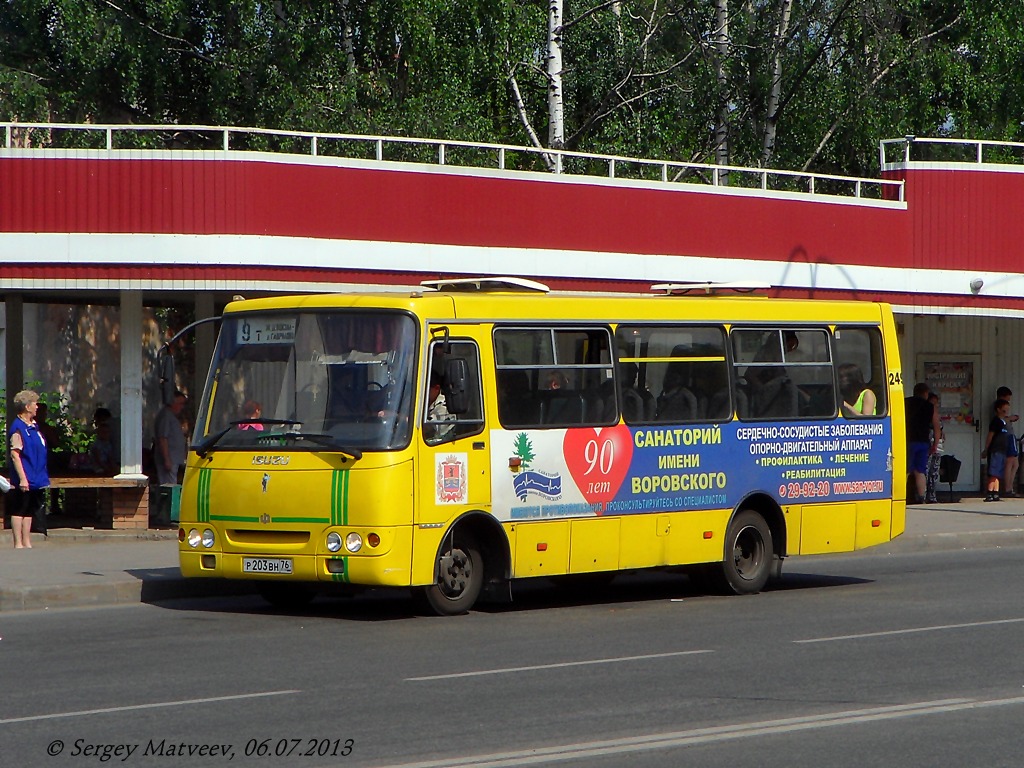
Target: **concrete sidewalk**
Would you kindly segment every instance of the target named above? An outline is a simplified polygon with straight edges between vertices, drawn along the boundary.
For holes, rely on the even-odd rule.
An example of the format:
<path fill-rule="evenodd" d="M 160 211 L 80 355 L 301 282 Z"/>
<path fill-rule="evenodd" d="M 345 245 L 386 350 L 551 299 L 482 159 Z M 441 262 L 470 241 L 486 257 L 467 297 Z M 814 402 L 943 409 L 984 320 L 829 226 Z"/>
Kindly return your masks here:
<path fill-rule="evenodd" d="M 10 531 L 0 531 L 0 612 L 148 602 L 193 597 L 207 597 L 253 593 L 253 582 L 243 582 L 182 578 L 178 566 L 177 530 L 105 531 L 60 528 L 51 530 L 48 538 L 33 533 L 32 549 L 14 550 Z"/>
<path fill-rule="evenodd" d="M 253 593 L 253 582 L 181 578 L 178 568 L 176 530 L 155 530 L 132 532 L 69 529 L 52 530 L 48 539 L 34 533 L 32 550 L 13 550 L 10 532 L 0 530 L 0 611 L 39 610 L 78 606 L 95 606 Z M 1024 498 L 990 503 L 970 497 L 958 501 L 909 507 L 906 533 L 892 542 L 862 552 L 876 554 L 1024 545 Z"/>

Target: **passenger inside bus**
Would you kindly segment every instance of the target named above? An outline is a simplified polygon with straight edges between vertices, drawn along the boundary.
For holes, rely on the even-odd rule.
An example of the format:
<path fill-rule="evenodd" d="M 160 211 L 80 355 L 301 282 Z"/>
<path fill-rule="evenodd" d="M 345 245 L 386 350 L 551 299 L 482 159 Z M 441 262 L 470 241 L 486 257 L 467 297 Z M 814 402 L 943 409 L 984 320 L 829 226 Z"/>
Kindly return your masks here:
<path fill-rule="evenodd" d="M 662 392 L 656 403 L 656 417 L 659 422 L 678 422 L 694 420 L 698 415 L 697 398 L 685 385 L 685 363 L 674 362 L 669 364 L 664 378 Z M 674 349 L 673 356 L 677 354 Z"/>
<path fill-rule="evenodd" d="M 702 384 L 702 391 L 697 395 L 700 418 L 718 420 L 731 418 L 731 406 L 729 386 L 727 379 L 727 370 L 723 361 L 722 363 L 711 363 L 701 364 L 698 370 L 698 377 Z"/>
<path fill-rule="evenodd" d="M 772 332 L 754 358 L 754 364 L 747 367 L 743 377 L 746 384 L 745 393 L 750 417 L 762 417 L 797 416 L 799 408 L 799 393 L 797 387 L 790 378 L 783 362 L 784 358 L 780 346 L 778 332 Z M 794 331 L 787 331 L 783 334 L 786 354 L 795 352 L 799 346 L 799 339 Z"/>
<path fill-rule="evenodd" d="M 253 421 L 243 421 L 237 425 L 240 430 L 246 430 L 263 431 L 264 425 L 255 421 L 261 418 L 262 410 L 261 403 L 251 399 L 244 403 L 242 409 L 243 419 Z"/>
<path fill-rule="evenodd" d="M 569 388 L 568 378 L 564 372 L 557 370 L 553 370 L 548 373 L 547 378 L 547 389 L 552 390 L 563 390 Z"/>
<path fill-rule="evenodd" d="M 546 375 L 547 387 L 541 393 L 541 420 L 543 424 L 558 425 L 566 425 L 583 423 L 585 419 L 585 400 L 578 388 L 569 379 L 566 373 L 560 370 L 552 370 Z"/>
<path fill-rule="evenodd" d="M 876 415 L 877 398 L 874 392 L 864 380 L 861 370 L 855 363 L 844 363 L 837 368 L 837 373 L 842 401 L 842 410 L 844 415 L 851 417 L 872 416 Z"/>
<path fill-rule="evenodd" d="M 640 423 L 654 419 L 656 412 L 656 401 L 652 394 L 644 388 L 640 388 L 637 384 L 639 369 L 635 363 L 630 362 L 620 364 L 621 390 L 624 420 L 628 423 Z"/>
<path fill-rule="evenodd" d="M 442 377 L 435 369 L 431 374 L 428 392 L 428 400 L 424 426 L 424 438 L 428 443 L 441 442 L 452 433 L 454 425 L 442 423 L 454 421 L 456 417 L 448 411 L 445 397 L 442 391 Z"/>

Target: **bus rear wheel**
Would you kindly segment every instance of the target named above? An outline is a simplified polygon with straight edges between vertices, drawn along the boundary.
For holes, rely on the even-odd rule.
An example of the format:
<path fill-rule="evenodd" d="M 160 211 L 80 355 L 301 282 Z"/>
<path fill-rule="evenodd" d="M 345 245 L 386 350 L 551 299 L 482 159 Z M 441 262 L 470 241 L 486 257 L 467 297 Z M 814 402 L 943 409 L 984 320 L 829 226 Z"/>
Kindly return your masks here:
<path fill-rule="evenodd" d="M 736 594 L 754 594 L 760 592 L 765 586 L 769 578 L 774 554 L 771 530 L 762 516 L 751 510 L 743 510 L 732 520 L 727 531 L 724 558 L 721 569 L 721 582 L 724 590 Z"/>
<path fill-rule="evenodd" d="M 429 607 L 439 615 L 445 616 L 466 613 L 474 605 L 480 594 L 484 583 L 484 573 L 483 562 L 479 547 L 474 539 L 467 535 L 448 536 L 438 558 L 438 572 L 437 583 L 424 588 L 423 595 Z"/>

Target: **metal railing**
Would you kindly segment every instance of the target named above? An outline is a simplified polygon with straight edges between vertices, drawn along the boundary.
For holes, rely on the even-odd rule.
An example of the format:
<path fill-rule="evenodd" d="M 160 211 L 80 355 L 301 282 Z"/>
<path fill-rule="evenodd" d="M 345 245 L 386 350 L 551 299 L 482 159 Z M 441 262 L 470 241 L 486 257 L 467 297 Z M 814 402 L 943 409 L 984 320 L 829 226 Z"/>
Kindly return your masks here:
<path fill-rule="evenodd" d="M 200 125 L 164 125 L 33 123 L 0 123 L 5 129 L 5 149 L 84 149 L 114 151 L 139 149 L 150 150 L 199 150 L 224 152 L 252 151 L 390 162 L 422 163 L 450 167 L 478 168 L 655 182 L 699 184 L 724 189 L 745 189 L 873 200 L 903 200 L 903 181 L 843 176 L 774 169 L 669 161 L 511 145 L 392 136 L 383 136 Z"/>
<path fill-rule="evenodd" d="M 1024 143 L 999 141 L 907 136 L 899 139 L 888 139 L 880 142 L 880 167 L 884 170 L 914 162 L 959 163 L 979 165 L 990 164 L 1019 165 L 1024 169 Z M 895 155 L 899 158 L 887 159 L 890 152 Z"/>

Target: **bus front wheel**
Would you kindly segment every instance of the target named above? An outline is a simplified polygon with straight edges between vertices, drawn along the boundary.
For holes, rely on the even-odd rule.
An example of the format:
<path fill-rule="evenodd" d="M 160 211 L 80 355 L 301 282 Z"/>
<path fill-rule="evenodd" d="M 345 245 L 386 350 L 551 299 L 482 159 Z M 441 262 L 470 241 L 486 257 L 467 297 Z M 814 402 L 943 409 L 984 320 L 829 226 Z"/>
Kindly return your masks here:
<path fill-rule="evenodd" d="M 439 555 L 437 583 L 424 588 L 424 596 L 429 607 L 439 615 L 455 615 L 465 613 L 473 606 L 480 594 L 484 580 L 484 569 L 479 547 L 472 537 L 465 535 L 456 535 L 448 538 Z"/>
<path fill-rule="evenodd" d="M 729 526 L 727 533 L 724 559 L 721 573 L 723 585 L 727 591 L 737 594 L 754 594 L 760 592 L 765 586 L 769 578 L 773 559 L 773 546 L 770 528 L 762 516 L 751 510 L 745 510 L 738 513 Z"/>

